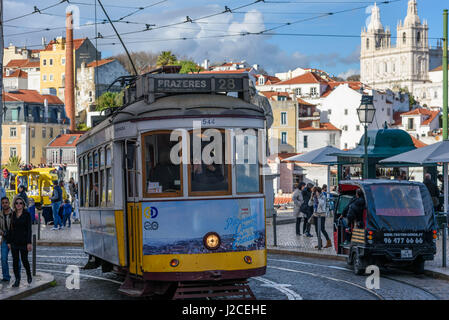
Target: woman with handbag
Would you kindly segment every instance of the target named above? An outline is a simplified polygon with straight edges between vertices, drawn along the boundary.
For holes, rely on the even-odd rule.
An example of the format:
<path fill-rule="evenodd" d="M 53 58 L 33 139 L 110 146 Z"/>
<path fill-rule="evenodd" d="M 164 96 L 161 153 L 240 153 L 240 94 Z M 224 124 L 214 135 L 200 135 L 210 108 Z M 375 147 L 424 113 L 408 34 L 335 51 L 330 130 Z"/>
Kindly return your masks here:
<path fill-rule="evenodd" d="M 326 239 L 326 244 L 324 248 L 332 247 L 332 244 L 328 234 L 325 229 L 326 209 L 326 196 L 322 193 L 322 189 L 320 187 L 316 187 L 312 196 L 309 201 L 309 206 L 313 206 L 313 210 L 314 210 L 313 214 L 311 218 L 313 220 L 313 224 L 315 224 L 315 228 L 317 236 L 319 238 L 318 227 L 318 219 L 320 219 L 321 226 L 320 229 L 322 233 Z M 317 246 L 314 248 L 318 248 L 318 244 Z"/>
<path fill-rule="evenodd" d="M 20 277 L 19 264 L 21 260 L 27 274 L 27 281 L 30 285 L 32 278 L 30 266 L 28 259 L 28 252 L 32 250 L 32 243 L 31 239 L 32 235 L 31 218 L 29 213 L 25 207 L 25 200 L 17 195 L 13 201 L 13 214 L 11 223 L 11 227 L 7 235 L 7 242 L 12 254 L 13 260 L 13 268 L 15 277 L 15 281 L 12 287 L 19 287 L 20 283 Z M 19 253 L 20 255 L 20 261 L 19 258 Z"/>

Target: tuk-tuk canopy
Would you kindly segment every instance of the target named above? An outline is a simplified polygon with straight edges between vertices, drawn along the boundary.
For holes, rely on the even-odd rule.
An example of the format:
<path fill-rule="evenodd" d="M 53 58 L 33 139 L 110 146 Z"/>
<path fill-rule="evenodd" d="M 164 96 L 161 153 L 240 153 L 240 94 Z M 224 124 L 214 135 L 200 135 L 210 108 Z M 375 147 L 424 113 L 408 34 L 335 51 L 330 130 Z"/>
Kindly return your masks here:
<path fill-rule="evenodd" d="M 432 231 L 435 227 L 435 222 L 433 204 L 430 194 L 427 188 L 424 184 L 419 182 L 388 180 L 372 179 L 367 180 L 343 180 L 339 186 L 339 192 L 344 193 L 349 192 L 361 188 L 365 196 L 367 215 L 366 227 L 370 230 L 377 230 L 385 232 L 424 231 Z"/>

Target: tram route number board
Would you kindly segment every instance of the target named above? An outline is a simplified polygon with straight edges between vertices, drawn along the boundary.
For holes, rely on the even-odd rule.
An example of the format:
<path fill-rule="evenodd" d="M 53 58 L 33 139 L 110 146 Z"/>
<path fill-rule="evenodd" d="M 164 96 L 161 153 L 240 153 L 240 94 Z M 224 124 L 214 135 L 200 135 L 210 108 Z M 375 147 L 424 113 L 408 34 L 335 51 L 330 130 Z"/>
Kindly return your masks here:
<path fill-rule="evenodd" d="M 154 78 L 154 92 L 220 92 L 243 91 L 243 78 Z"/>

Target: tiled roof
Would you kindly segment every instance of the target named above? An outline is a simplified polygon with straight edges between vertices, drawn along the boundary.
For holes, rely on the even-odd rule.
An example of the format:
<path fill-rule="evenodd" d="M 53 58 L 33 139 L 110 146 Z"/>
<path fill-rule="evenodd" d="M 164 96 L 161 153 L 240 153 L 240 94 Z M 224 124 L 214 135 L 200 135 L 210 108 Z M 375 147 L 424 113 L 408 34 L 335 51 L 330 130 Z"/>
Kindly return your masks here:
<path fill-rule="evenodd" d="M 94 61 L 88 64 L 87 63 L 87 67 L 98 67 L 109 63 L 115 61 L 115 59 L 101 59 L 103 60 Z"/>
<path fill-rule="evenodd" d="M 7 102 L 18 101 L 22 101 L 30 103 L 35 103 L 44 104 L 44 100 L 47 99 L 49 105 L 54 104 L 61 105 L 65 104 L 56 96 L 50 95 L 42 95 L 38 92 L 34 90 L 28 90 L 22 89 L 14 91 L 7 92 L 3 92 L 3 101 Z"/>
<path fill-rule="evenodd" d="M 198 73 L 203 74 L 212 74 L 229 73 L 231 74 L 236 73 L 243 73 L 248 72 L 253 68 L 243 68 L 245 69 L 229 70 L 218 70 L 202 71 Z"/>
<path fill-rule="evenodd" d="M 427 144 L 426 144 L 412 136 L 411 134 L 410 136 L 411 138 L 415 146 L 415 147 L 419 148 L 427 146 Z"/>
<path fill-rule="evenodd" d="M 301 98 L 297 98 L 298 103 L 305 106 L 316 106 L 315 104 L 309 103 L 302 99 Z"/>
<path fill-rule="evenodd" d="M 442 65 L 438 66 L 437 68 L 435 68 L 429 72 L 439 71 L 442 71 Z M 449 64 L 448 66 L 448 71 L 449 69 Z"/>
<path fill-rule="evenodd" d="M 439 114 L 441 112 L 437 111 L 434 111 L 422 108 L 417 108 L 415 109 L 401 114 L 401 118 L 402 116 L 417 115 L 424 115 L 425 117 L 424 122 L 423 120 L 422 125 L 427 125 L 431 123 Z"/>
<path fill-rule="evenodd" d="M 51 141 L 48 147 L 75 147 L 77 142 L 79 139 L 83 134 L 63 134 L 53 139 L 55 140 Z"/>
<path fill-rule="evenodd" d="M 312 126 L 312 121 L 314 120 L 299 120 L 298 123 L 298 130 L 307 131 L 341 131 L 341 129 L 339 129 L 329 122 L 320 122 L 320 127 L 316 128 Z"/>
<path fill-rule="evenodd" d="M 83 38 L 79 39 L 73 39 L 73 45 L 75 50 L 79 49 L 79 48 L 84 42 L 87 38 Z M 53 40 L 49 42 L 45 49 L 41 51 L 52 51 L 53 49 L 53 44 L 57 43 L 55 42 L 57 41 Z"/>
<path fill-rule="evenodd" d="M 27 79 L 28 77 L 28 73 L 24 71 L 20 70 L 22 69 L 18 69 L 8 75 L 6 74 L 8 73 L 3 73 L 3 77 L 6 78 L 22 78 Z"/>
<path fill-rule="evenodd" d="M 283 160 L 296 155 L 300 155 L 302 153 L 279 153 L 275 155 L 281 160 L 282 162 Z"/>
<path fill-rule="evenodd" d="M 6 68 L 19 68 L 23 66 L 28 63 L 29 60 L 27 59 L 13 59 L 12 61 L 11 59 L 5 67 Z"/>
<path fill-rule="evenodd" d="M 257 81 L 256 85 L 262 85 L 260 84 L 259 83 L 259 79 L 260 77 L 264 77 L 265 80 L 264 85 L 268 85 L 277 83 L 281 81 L 280 79 L 274 76 L 265 75 L 259 74 L 256 75 Z"/>
<path fill-rule="evenodd" d="M 318 75 L 312 72 L 309 72 L 302 75 L 295 77 L 291 79 L 285 80 L 277 83 L 277 85 L 283 85 L 300 84 L 321 83 L 327 83 L 327 81 L 326 81 Z"/>
<path fill-rule="evenodd" d="M 362 85 L 361 82 L 355 81 L 345 81 L 341 82 L 337 81 L 330 81 L 329 83 L 328 81 L 328 86 L 325 91 L 322 95 L 322 97 L 327 97 L 334 89 L 340 85 L 345 84 L 347 84 L 350 88 L 354 90 L 358 90 L 360 89 Z"/>
<path fill-rule="evenodd" d="M 274 99 L 274 97 L 283 96 L 283 97 L 287 97 L 288 100 L 292 100 L 291 99 L 288 93 L 286 92 L 267 91 L 260 91 L 262 92 L 258 92 L 263 95 L 269 99 L 275 100 Z"/>

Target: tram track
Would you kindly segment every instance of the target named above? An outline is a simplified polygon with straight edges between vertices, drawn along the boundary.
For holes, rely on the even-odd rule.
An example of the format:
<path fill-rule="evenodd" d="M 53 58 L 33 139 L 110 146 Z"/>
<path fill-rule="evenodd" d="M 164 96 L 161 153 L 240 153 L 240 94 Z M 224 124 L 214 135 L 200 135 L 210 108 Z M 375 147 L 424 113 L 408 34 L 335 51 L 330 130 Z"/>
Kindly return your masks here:
<path fill-rule="evenodd" d="M 306 274 L 335 281 L 340 281 L 345 283 L 359 288 L 375 296 L 380 300 L 385 300 L 393 298 L 391 297 L 374 291 L 354 282 L 346 280 L 330 277 L 323 276 L 323 275 L 305 271 L 272 266 L 267 266 L 270 268 L 274 268 L 280 270 L 288 271 Z M 382 274 L 380 279 L 387 279 L 394 282 L 414 288 L 415 290 L 419 290 L 434 298 L 435 300 L 439 300 L 442 298 L 427 289 L 404 280 L 398 279 L 388 275 Z M 352 270 L 348 268 L 338 266 L 326 265 L 314 263 L 296 261 L 285 259 L 276 259 L 268 258 L 267 261 L 274 261 L 278 262 L 289 263 L 319 267 L 336 270 L 346 271 L 352 273 Z"/>

